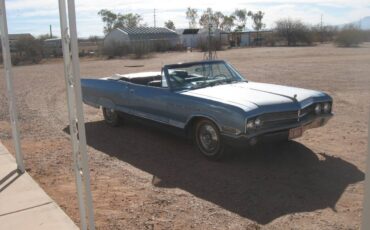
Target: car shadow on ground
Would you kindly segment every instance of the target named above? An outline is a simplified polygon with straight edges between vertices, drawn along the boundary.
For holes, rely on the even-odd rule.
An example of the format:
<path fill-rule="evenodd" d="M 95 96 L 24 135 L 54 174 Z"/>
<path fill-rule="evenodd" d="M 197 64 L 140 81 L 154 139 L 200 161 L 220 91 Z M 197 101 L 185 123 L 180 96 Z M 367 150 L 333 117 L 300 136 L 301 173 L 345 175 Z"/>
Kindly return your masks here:
<path fill-rule="evenodd" d="M 324 153 L 315 153 L 300 143 L 291 141 L 280 145 L 273 144 L 260 146 L 243 153 L 239 152 L 223 162 L 211 162 L 203 158 L 195 149 L 189 141 L 158 129 L 142 125 L 135 122 L 128 122 L 121 127 L 115 128 L 107 126 L 103 121 L 86 123 L 86 129 L 88 145 L 104 153 L 117 158 L 153 175 L 153 186 L 171 188 L 178 187 L 200 198 L 261 224 L 266 224 L 278 217 L 292 213 L 312 211 L 329 207 L 335 210 L 335 205 L 348 185 L 364 180 L 364 174 L 355 165 L 336 157 L 330 156 Z"/>

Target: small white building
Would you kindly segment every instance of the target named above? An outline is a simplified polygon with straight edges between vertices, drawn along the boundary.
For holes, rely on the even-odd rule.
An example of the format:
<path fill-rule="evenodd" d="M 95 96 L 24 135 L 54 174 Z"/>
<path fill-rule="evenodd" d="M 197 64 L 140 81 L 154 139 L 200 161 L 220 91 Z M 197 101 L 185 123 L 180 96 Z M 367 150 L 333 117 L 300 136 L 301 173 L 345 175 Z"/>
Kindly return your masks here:
<path fill-rule="evenodd" d="M 118 28 L 114 29 L 109 33 L 108 33 L 104 39 L 103 44 L 104 47 L 110 47 L 122 45 L 135 45 L 136 42 L 148 42 L 146 43 L 163 42 L 167 43 L 172 47 L 176 46 L 179 42 L 179 35 L 174 31 L 167 28 L 155 27 L 138 27 L 136 28 Z"/>

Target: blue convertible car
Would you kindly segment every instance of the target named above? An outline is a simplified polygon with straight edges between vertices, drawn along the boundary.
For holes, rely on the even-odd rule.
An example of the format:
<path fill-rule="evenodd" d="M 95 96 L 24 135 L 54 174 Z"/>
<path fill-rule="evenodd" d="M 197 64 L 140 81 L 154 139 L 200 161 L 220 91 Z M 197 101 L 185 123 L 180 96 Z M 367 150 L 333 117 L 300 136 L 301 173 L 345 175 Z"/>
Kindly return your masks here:
<path fill-rule="evenodd" d="M 233 66 L 226 62 L 221 61 L 205 61 L 167 65 L 163 67 L 161 72 L 146 72 L 121 75 L 117 74 L 111 77 L 98 79 L 82 79 L 83 100 L 86 104 L 102 109 L 105 120 L 109 125 L 117 126 L 125 114 L 146 119 L 184 130 L 191 136 L 200 152 L 210 159 L 217 160 L 225 155 L 225 149 L 229 146 L 248 146 L 273 137 L 281 137 L 285 139 L 293 139 L 301 136 L 305 130 L 322 126 L 332 117 L 332 98 L 323 92 L 291 87 L 247 81 Z"/>

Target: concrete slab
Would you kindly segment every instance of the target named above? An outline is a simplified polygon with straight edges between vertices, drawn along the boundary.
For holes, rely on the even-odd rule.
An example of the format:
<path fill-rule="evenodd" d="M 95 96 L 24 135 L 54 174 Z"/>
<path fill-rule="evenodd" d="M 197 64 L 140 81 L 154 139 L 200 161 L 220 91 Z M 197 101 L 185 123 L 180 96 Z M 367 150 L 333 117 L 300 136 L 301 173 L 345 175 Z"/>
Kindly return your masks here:
<path fill-rule="evenodd" d="M 0 228 L 3 229 L 78 229 L 74 223 L 63 211 L 42 189 L 31 177 L 28 173 L 18 174 L 17 167 L 15 160 L 12 155 L 8 152 L 4 146 L 0 143 L 0 224 Z"/>
<path fill-rule="evenodd" d="M 0 155 L 3 154 L 7 154 L 8 152 L 6 148 L 0 143 Z"/>
<path fill-rule="evenodd" d="M 0 216 L 0 223 L 1 229 L 17 230 L 20 229 L 36 230 L 66 229 L 78 229 L 77 227 L 63 211 L 53 202 L 38 207 L 25 210 L 4 216 Z"/>

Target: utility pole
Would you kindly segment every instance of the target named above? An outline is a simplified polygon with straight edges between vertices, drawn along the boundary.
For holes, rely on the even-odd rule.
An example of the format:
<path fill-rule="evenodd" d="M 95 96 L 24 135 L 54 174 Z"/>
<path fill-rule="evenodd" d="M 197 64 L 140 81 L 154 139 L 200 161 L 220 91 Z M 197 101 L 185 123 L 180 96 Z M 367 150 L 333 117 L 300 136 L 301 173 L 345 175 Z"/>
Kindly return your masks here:
<path fill-rule="evenodd" d="M 154 27 L 156 27 L 156 10 L 154 7 L 154 15 L 153 13 L 154 21 Z"/>
<path fill-rule="evenodd" d="M 321 13 L 320 26 L 320 42 L 323 43 L 323 16 Z"/>
<path fill-rule="evenodd" d="M 52 25 L 49 26 L 50 34 L 50 38 L 54 37 L 53 36 L 52 31 Z"/>

